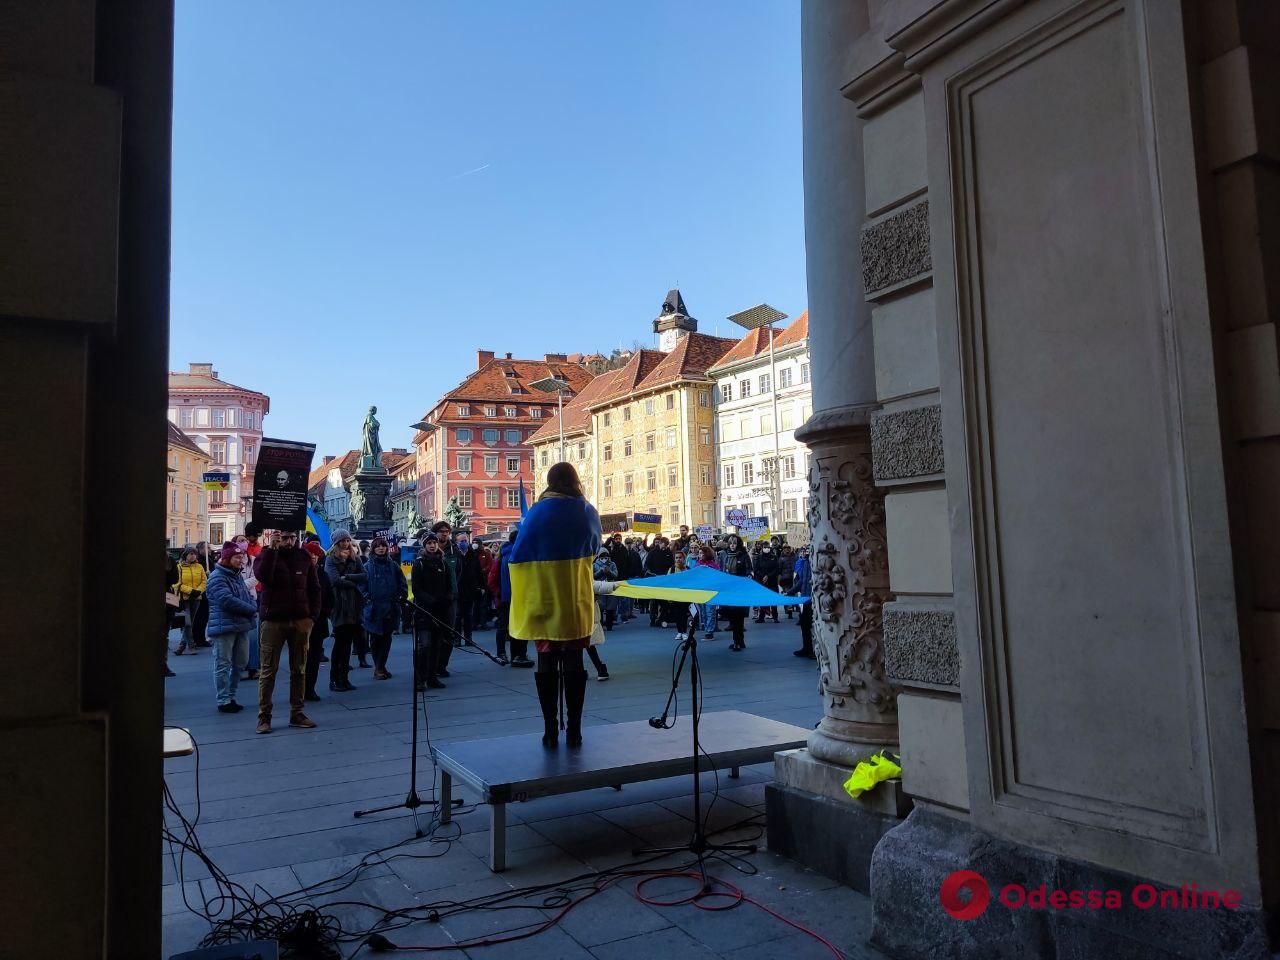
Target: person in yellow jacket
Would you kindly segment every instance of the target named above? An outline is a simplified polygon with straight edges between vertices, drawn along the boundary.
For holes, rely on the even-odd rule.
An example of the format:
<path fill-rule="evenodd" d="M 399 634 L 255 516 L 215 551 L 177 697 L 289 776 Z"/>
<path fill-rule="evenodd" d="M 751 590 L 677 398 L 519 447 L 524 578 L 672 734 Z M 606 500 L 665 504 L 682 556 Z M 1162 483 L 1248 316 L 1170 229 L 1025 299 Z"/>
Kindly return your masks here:
<path fill-rule="evenodd" d="M 197 551 L 193 548 L 188 548 L 183 552 L 181 561 L 178 566 L 178 579 L 172 589 L 179 594 L 185 614 L 185 620 L 182 630 L 182 639 L 173 654 L 180 655 L 186 652 L 196 654 L 197 648 L 193 632 L 193 626 L 203 600 L 207 581 L 207 572 L 199 561 Z"/>

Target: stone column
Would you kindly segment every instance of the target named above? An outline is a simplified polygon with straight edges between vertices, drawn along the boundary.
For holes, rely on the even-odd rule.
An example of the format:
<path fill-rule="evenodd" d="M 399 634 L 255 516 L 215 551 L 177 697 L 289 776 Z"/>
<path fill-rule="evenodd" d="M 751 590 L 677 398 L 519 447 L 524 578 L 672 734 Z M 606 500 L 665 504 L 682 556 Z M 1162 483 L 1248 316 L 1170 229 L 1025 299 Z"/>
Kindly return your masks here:
<path fill-rule="evenodd" d="M 883 494 L 874 487 L 869 419 L 877 404 L 871 311 L 863 290 L 859 233 L 866 217 L 862 125 L 854 105 L 840 94 L 847 77 L 849 49 L 868 28 L 864 3 L 807 3 L 802 6 L 804 159 L 804 188 L 814 414 L 795 436 L 811 448 L 809 519 L 812 541 L 815 651 L 819 659 L 824 718 L 809 740 L 809 751 L 819 759 L 849 767 L 881 746 L 897 743 L 895 693 L 885 677 L 881 608 L 888 595 L 888 569 Z"/>

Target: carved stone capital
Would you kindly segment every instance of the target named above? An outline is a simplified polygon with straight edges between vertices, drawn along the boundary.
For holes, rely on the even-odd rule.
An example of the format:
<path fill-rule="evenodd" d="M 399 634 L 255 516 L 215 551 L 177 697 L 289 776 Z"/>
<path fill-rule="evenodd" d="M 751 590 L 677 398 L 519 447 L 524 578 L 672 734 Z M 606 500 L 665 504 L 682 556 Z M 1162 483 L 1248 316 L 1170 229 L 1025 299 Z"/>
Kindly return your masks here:
<path fill-rule="evenodd" d="M 797 434 L 812 448 L 809 510 L 815 650 L 819 666 L 819 688 L 824 704 L 824 718 L 809 739 L 809 750 L 821 759 L 851 767 L 877 748 L 897 743 L 896 690 L 885 673 L 882 606 L 890 597 L 884 498 L 874 483 L 868 411 L 859 406 L 816 414 Z"/>

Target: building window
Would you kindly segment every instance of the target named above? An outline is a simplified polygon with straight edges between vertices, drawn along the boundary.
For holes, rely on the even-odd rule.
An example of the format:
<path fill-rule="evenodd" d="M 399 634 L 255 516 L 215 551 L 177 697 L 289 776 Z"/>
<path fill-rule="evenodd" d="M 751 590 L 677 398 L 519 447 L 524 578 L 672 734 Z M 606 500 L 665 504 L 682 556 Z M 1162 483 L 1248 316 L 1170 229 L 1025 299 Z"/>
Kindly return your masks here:
<path fill-rule="evenodd" d="M 810 364 L 807 362 L 803 362 L 800 367 L 800 380 L 802 384 L 806 384 L 810 382 Z"/>
<path fill-rule="evenodd" d="M 624 457 L 631 457 L 633 453 L 633 442 L 630 438 L 624 439 L 623 448 L 623 453 Z"/>
<path fill-rule="evenodd" d="M 603 446 L 602 457 L 604 462 L 610 462 L 612 459 L 612 444 L 606 444 Z"/>
<path fill-rule="evenodd" d="M 457 407 L 457 416 L 462 417 L 469 417 L 471 414 L 471 410 L 469 404 L 459 404 Z"/>
<path fill-rule="evenodd" d="M 748 517 L 752 517 L 756 515 L 754 503 L 744 503 L 740 506 Z"/>
<path fill-rule="evenodd" d="M 602 414 L 602 424 L 606 427 L 610 426 L 611 422 L 611 413 L 607 411 Z"/>
<path fill-rule="evenodd" d="M 246 411 L 245 416 L 245 424 L 247 429 L 257 429 L 257 416 L 256 412 L 250 411 Z"/>
<path fill-rule="evenodd" d="M 720 385 L 720 396 L 721 402 L 731 402 L 733 399 L 733 384 L 730 382 L 726 382 Z"/>
<path fill-rule="evenodd" d="M 792 368 L 785 367 L 778 371 L 779 383 L 779 389 L 789 388 L 792 384 Z"/>
<path fill-rule="evenodd" d="M 656 469 L 648 469 L 646 476 L 646 489 L 650 491 L 656 490 L 657 484 L 657 478 Z"/>
<path fill-rule="evenodd" d="M 681 521 L 680 510 L 680 505 L 677 503 L 673 503 L 669 505 L 670 522 L 674 525 L 678 525 Z"/>
<path fill-rule="evenodd" d="M 457 457 L 457 469 L 463 473 L 470 473 L 472 469 L 472 456 L 469 454 L 459 454 Z"/>
<path fill-rule="evenodd" d="M 675 393 L 670 393 L 666 395 L 666 409 L 670 410 L 674 409 L 675 405 Z"/>
<path fill-rule="evenodd" d="M 192 409 L 188 408 L 185 408 L 180 411 L 180 427 L 187 429 L 191 429 L 193 426 L 193 418 L 194 414 Z"/>
<path fill-rule="evenodd" d="M 624 475 L 624 493 L 629 496 L 634 493 L 634 485 L 633 474 L 629 473 Z"/>
<path fill-rule="evenodd" d="M 499 507 L 499 489 L 495 487 L 489 487 L 485 489 L 485 507 L 491 509 Z"/>
<path fill-rule="evenodd" d="M 457 490 L 456 495 L 459 506 L 464 509 L 471 509 L 473 505 L 473 492 L 471 488 L 463 488 Z"/>
<path fill-rule="evenodd" d="M 506 442 L 510 444 L 519 444 L 522 439 L 522 433 L 518 430 L 507 430 L 505 433 Z"/>
<path fill-rule="evenodd" d="M 771 482 L 775 479 L 776 473 L 776 462 L 774 457 L 763 457 L 761 465 L 761 475 L 763 480 L 767 482 Z"/>
<path fill-rule="evenodd" d="M 735 485 L 736 482 L 735 477 L 735 464 L 727 463 L 723 465 L 724 484 L 726 487 Z"/>
<path fill-rule="evenodd" d="M 518 473 L 520 469 L 520 457 L 509 457 L 506 458 L 506 468 L 509 473 Z"/>
<path fill-rule="evenodd" d="M 624 422 L 629 422 L 631 419 L 631 408 L 628 406 L 623 409 L 623 418 Z"/>
<path fill-rule="evenodd" d="M 644 403 L 646 415 L 653 415 L 655 411 L 655 402 L 653 398 L 647 398 Z"/>
<path fill-rule="evenodd" d="M 710 392 L 705 390 L 700 390 L 698 393 L 698 406 L 702 408 L 709 408 L 711 404 L 710 399 Z"/>
<path fill-rule="evenodd" d="M 504 414 L 507 419 L 515 419 L 518 414 L 517 408 L 513 406 L 506 406 L 504 409 Z"/>
<path fill-rule="evenodd" d="M 746 379 L 739 382 L 739 393 L 740 397 L 745 398 L 751 396 L 751 381 Z"/>
<path fill-rule="evenodd" d="M 578 445 L 578 456 L 580 460 L 585 459 L 587 454 L 587 447 L 585 442 L 580 442 Z"/>
<path fill-rule="evenodd" d="M 495 418 L 497 415 L 497 410 L 495 405 L 486 405 L 484 408 L 484 416 L 488 418 Z"/>
<path fill-rule="evenodd" d="M 759 380 L 760 393 L 762 394 L 769 393 L 772 388 L 772 378 L 771 374 L 766 373 L 760 375 Z"/>
<path fill-rule="evenodd" d="M 455 439 L 460 444 L 470 444 L 473 439 L 473 431 L 468 428 L 460 428 L 455 431 Z"/>
<path fill-rule="evenodd" d="M 498 466 L 498 454 L 485 454 L 484 459 L 484 468 L 485 472 L 492 474 L 497 472 Z"/>
<path fill-rule="evenodd" d="M 784 506 L 784 517 L 785 521 L 792 522 L 797 520 L 797 503 L 795 499 L 786 499 L 783 504 Z"/>
<path fill-rule="evenodd" d="M 506 507 L 510 509 L 519 509 L 519 488 L 507 488 L 506 493 Z"/>
<path fill-rule="evenodd" d="M 213 408 L 212 413 L 212 426 L 222 428 L 227 426 L 226 419 L 226 411 L 222 408 Z"/>
<path fill-rule="evenodd" d="M 548 467 L 548 450 L 545 448 L 540 451 L 539 461 L 542 467 Z"/>
<path fill-rule="evenodd" d="M 497 443 L 499 439 L 500 431 L 496 429 L 486 429 L 482 431 L 483 441 L 488 444 L 493 444 Z"/>
<path fill-rule="evenodd" d="M 759 419 L 759 423 L 760 435 L 770 435 L 773 431 L 772 415 L 762 415 Z"/>
<path fill-rule="evenodd" d="M 171 512 L 177 513 L 177 492 L 176 488 L 171 491 Z"/>
<path fill-rule="evenodd" d="M 750 484 L 754 482 L 754 478 L 755 470 L 753 461 L 744 461 L 742 464 L 742 478 L 744 484 Z"/>
<path fill-rule="evenodd" d="M 531 419 L 542 419 L 543 415 L 543 410 L 539 407 L 534 407 L 529 410 L 529 415 Z"/>
<path fill-rule="evenodd" d="M 789 430 L 793 428 L 794 422 L 793 412 L 789 409 L 782 411 L 780 416 L 781 422 L 780 426 L 782 430 Z"/>
<path fill-rule="evenodd" d="M 783 479 L 794 479 L 796 476 L 796 464 L 794 455 L 790 455 L 782 459 L 783 469 Z"/>
<path fill-rule="evenodd" d="M 666 431 L 666 447 L 669 449 L 675 448 L 676 444 L 676 436 L 677 432 L 675 428 L 668 428 Z"/>
<path fill-rule="evenodd" d="M 227 446 L 225 441 L 213 441 L 210 446 L 210 452 L 214 463 L 221 465 L 226 465 Z"/>
<path fill-rule="evenodd" d="M 711 446 L 711 432 L 710 428 L 705 426 L 700 428 L 700 444 L 706 446 Z"/>
<path fill-rule="evenodd" d="M 606 499 L 612 497 L 612 478 L 604 478 L 603 483 L 603 495 Z"/>
<path fill-rule="evenodd" d="M 667 485 L 670 487 L 674 487 L 678 485 L 677 474 L 677 468 L 674 466 L 668 466 L 667 473 Z"/>
<path fill-rule="evenodd" d="M 655 449 L 655 433 L 650 433 L 646 435 L 645 442 L 645 448 L 646 452 L 653 452 Z"/>
<path fill-rule="evenodd" d="M 703 486 L 709 486 L 713 484 L 713 477 L 712 466 L 709 464 L 702 464 L 700 468 L 701 477 L 700 481 Z"/>
<path fill-rule="evenodd" d="M 254 461 L 254 456 L 255 448 L 253 444 L 244 444 L 244 463 L 252 465 Z"/>
<path fill-rule="evenodd" d="M 201 407 L 196 409 L 196 426 L 201 427 L 207 427 L 209 424 L 209 409 L 207 408 Z"/>
<path fill-rule="evenodd" d="M 809 502 L 809 497 L 805 497 L 801 499 L 801 512 L 806 515 L 808 514 Z"/>

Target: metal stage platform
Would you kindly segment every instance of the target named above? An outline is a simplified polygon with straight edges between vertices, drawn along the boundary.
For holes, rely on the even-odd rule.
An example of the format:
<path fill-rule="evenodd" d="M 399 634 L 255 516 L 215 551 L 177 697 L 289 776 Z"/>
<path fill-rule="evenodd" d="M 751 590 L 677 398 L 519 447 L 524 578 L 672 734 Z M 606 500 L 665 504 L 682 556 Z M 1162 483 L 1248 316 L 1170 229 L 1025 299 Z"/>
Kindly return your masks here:
<path fill-rule="evenodd" d="M 584 727 L 584 745 L 570 750 L 562 742 L 555 750 L 542 747 L 541 732 L 436 745 L 433 752 L 441 773 L 440 796 L 443 821 L 450 819 L 453 778 L 474 788 L 491 810 L 490 867 L 495 873 L 506 869 L 506 804 L 554 795 L 670 777 L 692 772 L 692 746 L 688 718 L 682 716 L 672 729 L 655 729 L 646 721 Z M 804 747 L 810 730 L 738 711 L 704 712 L 699 723 L 705 770 L 707 756 L 717 769 L 730 768 L 730 777 L 737 777 L 739 767 L 770 761 L 776 752 Z"/>

